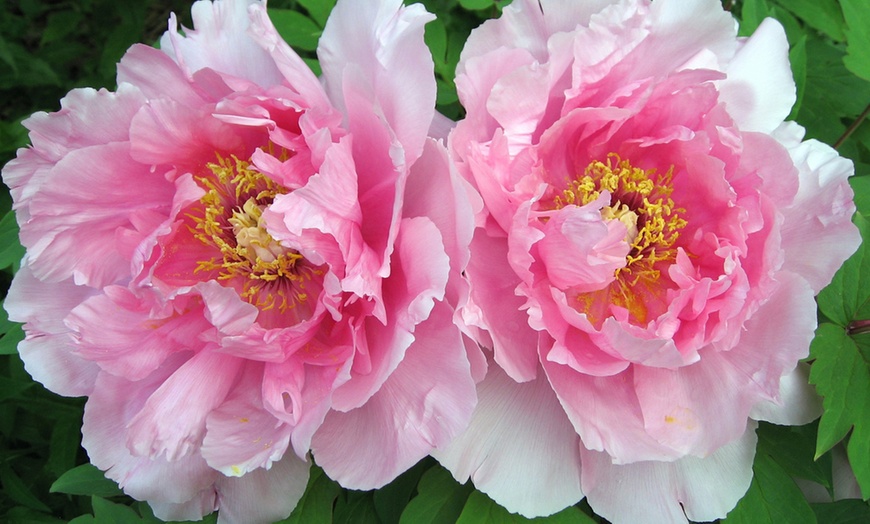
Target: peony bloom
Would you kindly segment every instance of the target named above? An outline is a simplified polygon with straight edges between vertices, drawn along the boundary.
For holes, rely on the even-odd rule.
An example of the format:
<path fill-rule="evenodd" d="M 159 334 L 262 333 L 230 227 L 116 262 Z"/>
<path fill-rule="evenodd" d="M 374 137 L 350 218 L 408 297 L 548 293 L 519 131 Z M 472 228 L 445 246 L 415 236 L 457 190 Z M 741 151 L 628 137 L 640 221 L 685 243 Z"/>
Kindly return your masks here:
<path fill-rule="evenodd" d="M 340 0 L 325 28 L 318 51 L 324 73 L 323 85 L 277 34 L 262 2 L 222 0 L 193 4 L 194 29 L 179 33 L 174 16 L 158 50 L 141 44 L 130 49 L 119 64 L 117 92 L 74 89 L 56 114 L 37 113 L 26 122 L 33 144 L 2 170 L 11 189 L 27 255 L 5 303 L 11 319 L 27 324 L 20 352 L 30 374 L 58 394 L 87 396 L 82 441 L 92 461 L 134 498 L 148 501 L 161 519 L 196 519 L 219 508 L 219 522 L 270 522 L 288 515 L 307 486 L 309 449 L 330 476 L 350 488 L 377 488 L 456 435 L 469 421 L 476 397 L 465 347 L 451 309 L 464 292 L 459 274 L 467 260 L 474 219 L 463 180 L 452 174 L 445 147 L 427 137 L 434 114 L 435 86 L 432 59 L 423 41 L 423 25 L 432 18 L 421 6 L 403 7 L 400 1 Z"/>
<path fill-rule="evenodd" d="M 490 369 L 479 387 L 479 404 L 468 430 L 436 457 L 462 482 L 470 477 L 477 487 L 510 510 L 528 516 L 551 514 L 586 497 L 594 511 L 615 523 L 704 521 L 724 516 L 746 491 L 751 480 L 757 420 L 801 425 L 818 415 L 819 405 L 798 362 L 807 355 L 816 324 L 815 296 L 860 242 L 850 218 L 855 210 L 847 180 L 854 168 L 827 145 L 803 138 L 803 128 L 785 120 L 796 97 L 781 25 L 767 19 L 751 38 L 737 38 L 735 22 L 716 0 L 626 0 L 620 1 L 516 0 L 498 20 L 488 21 L 472 33 L 461 56 L 456 83 L 468 116 L 452 131 L 449 146 L 461 173 L 477 187 L 485 203 L 471 244 L 470 297 L 461 317 L 480 344 L 492 349 Z"/>

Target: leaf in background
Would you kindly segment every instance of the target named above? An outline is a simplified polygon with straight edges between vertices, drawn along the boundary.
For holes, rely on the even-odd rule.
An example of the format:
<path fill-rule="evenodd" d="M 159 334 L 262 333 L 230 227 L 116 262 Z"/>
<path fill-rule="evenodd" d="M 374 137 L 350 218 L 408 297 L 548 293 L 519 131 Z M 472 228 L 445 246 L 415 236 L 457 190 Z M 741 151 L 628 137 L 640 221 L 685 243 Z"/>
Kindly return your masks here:
<path fill-rule="evenodd" d="M 378 516 L 383 524 L 395 524 L 399 522 L 402 511 L 408 504 L 424 472 L 432 466 L 433 460 L 422 460 L 388 484 L 374 492 L 373 499 Z"/>
<path fill-rule="evenodd" d="M 335 524 L 381 524 L 375 507 L 373 497 L 373 492 L 369 491 L 361 491 L 345 490 L 346 498 L 341 496 L 337 499 L 334 512 L 332 517 Z"/>
<path fill-rule="evenodd" d="M 870 271 L 870 256 L 867 256 L 867 243 L 870 238 L 870 223 L 860 215 L 855 215 L 854 222 L 861 233 L 862 243 L 855 254 L 851 256 L 837 272 L 834 276 L 831 283 L 818 294 L 817 299 L 819 308 L 826 317 L 843 328 L 856 319 L 870 318 Z"/>
<path fill-rule="evenodd" d="M 20 245 L 18 233 L 18 226 L 16 221 L 14 212 L 10 210 L 0 220 L 0 269 L 4 269 L 8 267 L 13 267 L 16 271 L 24 254 L 24 248 Z"/>
<path fill-rule="evenodd" d="M 9 330 L 0 337 L 0 355 L 13 355 L 17 354 L 17 346 L 25 337 L 21 324 L 17 324 L 13 323 Z"/>
<path fill-rule="evenodd" d="M 811 356 L 814 360 L 810 375 L 810 382 L 815 385 L 819 394 L 823 396 L 824 413 L 820 419 L 816 456 L 820 456 L 844 438 L 849 431 L 853 429 L 846 448 L 849 460 L 864 496 L 870 496 L 870 361 L 870 347 L 859 348 L 855 338 L 849 337 L 843 328 L 829 323 L 822 323 L 811 346 Z M 866 334 L 859 337 L 866 338 Z"/>
<path fill-rule="evenodd" d="M 741 10 L 741 18 L 739 26 L 739 36 L 749 36 L 756 30 L 763 20 L 771 14 L 771 9 L 766 0 L 744 0 Z"/>
<path fill-rule="evenodd" d="M 836 41 L 842 42 L 845 38 L 843 31 L 844 23 L 843 16 L 836 0 L 774 0 L 780 5 L 791 12 L 810 26 Z"/>
<path fill-rule="evenodd" d="M 63 39 L 78 29 L 82 21 L 83 17 L 82 13 L 78 11 L 68 9 L 50 13 L 45 27 L 42 32 L 40 46 L 43 46 L 51 42 Z"/>
<path fill-rule="evenodd" d="M 123 493 L 114 481 L 106 478 L 101 470 L 90 464 L 83 464 L 72 469 L 66 472 L 52 484 L 50 491 L 75 495 L 84 495 L 104 497 L 108 497 L 122 495 Z"/>
<path fill-rule="evenodd" d="M 746 494 L 732 511 L 722 520 L 722 524 L 815 524 L 816 520 L 812 510 L 800 490 L 785 471 L 766 452 L 757 452 L 753 468 L 753 480 Z"/>
<path fill-rule="evenodd" d="M 757 433 L 759 439 L 758 450 L 771 456 L 775 462 L 785 470 L 790 476 L 805 479 L 820 484 L 830 492 L 833 490 L 833 484 L 832 459 L 830 454 L 825 454 L 815 460 L 817 424 L 810 424 L 803 426 L 782 426 L 766 423 L 760 423 Z"/>
<path fill-rule="evenodd" d="M 830 503 L 826 503 L 810 504 L 817 518 L 818 524 L 865 524 L 870 522 L 870 505 L 863 501 L 855 499 L 848 499 Z"/>
<path fill-rule="evenodd" d="M 455 481 L 449 472 L 439 465 L 435 465 L 424 473 L 417 488 L 418 495 L 413 498 L 402 513 L 399 524 L 438 524 L 444 522 L 455 522 L 461 513 L 466 501 L 473 490 L 471 483 L 461 485 Z"/>
<path fill-rule="evenodd" d="M 133 509 L 128 506 L 111 502 L 100 497 L 95 496 L 91 498 L 94 512 L 94 522 L 98 524 L 130 524 L 144 521 Z"/>
<path fill-rule="evenodd" d="M 796 100 L 788 119 L 793 120 L 798 116 L 806 88 L 807 74 L 807 53 L 806 48 L 807 36 L 804 34 L 791 48 L 789 52 L 789 59 L 796 86 Z"/>
<path fill-rule="evenodd" d="M 56 518 L 41 512 L 36 511 L 22 506 L 18 506 L 5 513 L 6 524 L 67 524 L 67 521 Z"/>
<path fill-rule="evenodd" d="M 335 0 L 298 0 L 300 4 L 304 7 L 314 21 L 322 28 L 324 27 L 329 15 L 335 4 Z"/>
<path fill-rule="evenodd" d="M 870 81 L 870 6 L 866 0 L 839 0 L 846 26 L 845 33 L 847 44 L 847 53 L 844 62 L 847 68 L 858 76 Z"/>
<path fill-rule="evenodd" d="M 67 417 L 56 421 L 51 433 L 49 456 L 45 467 L 55 475 L 59 476 L 75 467 L 76 461 L 80 447 L 82 422 L 80 418 Z"/>
<path fill-rule="evenodd" d="M 470 495 L 456 524 L 515 524 L 530 523 L 553 524 L 595 524 L 594 520 L 575 507 L 569 507 L 553 515 L 531 519 L 511 513 L 501 506 L 493 501 L 486 495 L 478 491 L 474 491 Z"/>
<path fill-rule="evenodd" d="M 9 498 L 18 503 L 30 508 L 48 513 L 52 510 L 47 506 L 34 495 L 31 490 L 22 480 L 10 466 L 8 461 L 4 461 L 0 463 L 0 484 L 2 484 L 3 491 Z"/>
<path fill-rule="evenodd" d="M 807 128 L 807 136 L 818 139 L 832 145 L 847 128 L 842 119 L 853 119 L 865 109 L 870 91 L 870 83 L 853 75 L 843 64 L 844 51 L 811 34 L 807 40 L 806 46 L 808 67 L 805 91 L 798 117 L 798 121 Z M 841 154 L 845 152 L 842 148 Z"/>
<path fill-rule="evenodd" d="M 308 51 L 312 51 L 316 50 L 317 46 L 322 30 L 314 21 L 303 14 L 299 12 L 287 9 L 275 9 L 269 8 L 268 14 L 280 36 L 291 46 L 296 49 L 300 49 Z"/>
<path fill-rule="evenodd" d="M 311 469 L 308 484 L 304 493 L 289 517 L 279 524 L 302 524 L 310 522 L 325 523 L 332 522 L 333 506 L 336 499 L 341 492 L 341 487 L 335 482 L 328 478 L 320 467 L 313 465 Z"/>
<path fill-rule="evenodd" d="M 854 199 L 858 212 L 865 216 L 870 215 L 870 176 L 854 176 L 849 179 L 850 184 L 853 189 L 855 197 Z"/>
<path fill-rule="evenodd" d="M 494 6 L 495 2 L 492 0 L 459 0 L 459 3 L 463 8 L 473 10 L 481 10 L 490 8 Z"/>

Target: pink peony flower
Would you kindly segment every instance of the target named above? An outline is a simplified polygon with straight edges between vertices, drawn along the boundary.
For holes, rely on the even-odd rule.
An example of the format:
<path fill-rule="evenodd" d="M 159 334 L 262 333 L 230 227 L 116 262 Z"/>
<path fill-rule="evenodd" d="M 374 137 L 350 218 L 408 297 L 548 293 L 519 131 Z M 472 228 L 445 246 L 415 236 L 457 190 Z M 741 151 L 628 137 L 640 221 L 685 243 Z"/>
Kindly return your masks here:
<path fill-rule="evenodd" d="M 479 403 L 469 429 L 436 457 L 461 481 L 468 479 L 508 509 L 530 517 L 553 513 L 586 497 L 594 511 L 614 522 L 679 522 L 722 518 L 748 489 L 752 473 L 756 420 L 802 425 L 818 415 L 819 405 L 798 362 L 807 355 L 816 324 L 815 294 L 829 282 L 838 266 L 856 249 L 860 238 L 850 219 L 855 209 L 847 181 L 853 166 L 829 147 L 813 140 L 802 141 L 803 128 L 785 120 L 796 98 L 782 26 L 767 19 L 750 39 L 736 37 L 736 23 L 716 0 L 626 0 L 622 1 L 516 0 L 498 20 L 489 21 L 472 33 L 461 56 L 456 83 L 468 116 L 453 130 L 449 144 L 461 172 L 476 185 L 486 205 L 471 243 L 470 298 L 461 315 L 494 362 L 479 389 Z"/>
<path fill-rule="evenodd" d="M 427 136 L 434 115 L 435 85 L 432 60 L 423 41 L 423 25 L 432 18 L 420 5 L 402 7 L 400 0 L 339 1 L 325 29 L 319 46 L 323 85 L 277 34 L 262 2 L 222 0 L 193 4 L 194 29 L 179 34 L 174 16 L 158 50 L 141 44 L 131 48 L 119 64 L 117 92 L 74 89 L 56 114 L 37 113 L 26 122 L 33 144 L 2 170 L 11 189 L 27 255 L 5 303 L 11 319 L 27 324 L 20 352 L 31 375 L 62 395 L 87 395 L 82 441 L 93 462 L 135 498 L 148 501 L 161 519 L 196 519 L 219 508 L 219 522 L 270 522 L 288 515 L 307 486 L 309 448 L 328 474 L 349 488 L 378 488 L 458 433 L 468 422 L 477 396 L 463 342 L 451 308 L 465 292 L 460 278 L 474 224 L 466 183 L 452 172 L 445 147 Z"/>

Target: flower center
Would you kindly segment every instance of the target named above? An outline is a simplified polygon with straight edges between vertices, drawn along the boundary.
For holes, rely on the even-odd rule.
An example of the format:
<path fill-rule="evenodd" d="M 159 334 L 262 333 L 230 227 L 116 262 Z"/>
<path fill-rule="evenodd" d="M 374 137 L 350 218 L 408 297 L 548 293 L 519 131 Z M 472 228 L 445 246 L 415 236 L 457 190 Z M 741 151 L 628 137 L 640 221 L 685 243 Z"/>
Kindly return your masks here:
<path fill-rule="evenodd" d="M 673 166 L 663 175 L 653 169 L 645 170 L 632 166 L 628 160 L 622 160 L 616 153 L 610 153 L 605 161 L 593 161 L 585 169 L 582 175 L 568 183 L 568 187 L 554 198 L 554 207 L 559 208 L 569 205 L 585 205 L 597 199 L 606 190 L 611 196 L 611 204 L 601 209 L 602 218 L 606 220 L 618 220 L 626 226 L 626 241 L 631 247 L 624 266 L 615 271 L 616 280 L 603 290 L 576 295 L 581 308 L 595 325 L 609 315 L 609 305 L 625 308 L 634 322 L 645 325 L 652 310 L 664 307 L 661 279 L 663 269 L 675 260 L 678 250 L 676 243 L 687 222 L 683 217 L 685 209 L 676 206 L 672 198 Z"/>
<path fill-rule="evenodd" d="M 277 195 L 284 194 L 289 191 L 251 167 L 250 163 L 235 157 L 225 158 L 218 156 L 218 161 L 207 165 L 210 173 L 196 178 L 197 183 L 207 191 L 189 215 L 194 225 L 192 232 L 195 238 L 207 246 L 214 248 L 215 257 L 198 261 L 194 273 L 209 273 L 219 281 L 238 290 L 242 298 L 263 311 L 275 311 L 282 314 L 294 309 L 296 321 L 307 318 L 313 309 L 309 302 L 309 288 L 320 285 L 316 277 L 324 274 L 322 269 L 307 262 L 301 254 L 280 245 L 267 231 L 262 216 L 263 210 L 271 204 Z"/>

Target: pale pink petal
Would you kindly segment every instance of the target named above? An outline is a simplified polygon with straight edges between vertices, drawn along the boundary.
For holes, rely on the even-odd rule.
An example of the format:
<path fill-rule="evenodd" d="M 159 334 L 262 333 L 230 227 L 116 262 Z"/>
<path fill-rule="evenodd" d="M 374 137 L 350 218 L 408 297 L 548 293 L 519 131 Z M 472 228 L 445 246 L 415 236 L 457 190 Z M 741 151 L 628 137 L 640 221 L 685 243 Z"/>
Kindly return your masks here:
<path fill-rule="evenodd" d="M 164 458 L 174 461 L 190 456 L 198 456 L 194 451 L 198 448 L 205 432 L 207 414 L 222 403 L 236 379 L 240 366 L 240 359 L 222 355 L 205 350 L 193 356 L 176 370 L 150 394 L 140 411 L 128 422 L 127 445 L 135 455 L 145 457 Z"/>
<path fill-rule="evenodd" d="M 138 297 L 122 286 L 112 286 L 104 289 L 102 294 L 90 298 L 72 310 L 65 322 L 72 332 L 76 343 L 74 354 L 82 358 L 96 363 L 104 370 L 114 375 L 135 381 L 143 378 L 159 367 L 166 358 L 174 352 L 185 351 L 196 351 L 203 348 L 204 342 L 197 337 L 211 327 L 202 316 L 202 308 L 197 304 L 190 305 L 187 300 L 180 300 L 178 305 L 161 308 L 155 301 L 155 297 L 146 291 Z"/>
<path fill-rule="evenodd" d="M 210 68 L 223 73 L 254 81 L 264 87 L 279 84 L 283 78 L 271 57 L 261 46 L 250 37 L 247 31 L 250 24 L 248 9 L 253 0 L 227 0 L 218 2 L 200 1 L 193 4 L 191 11 L 195 29 L 184 29 L 184 37 L 180 36 L 174 16 L 170 24 L 170 30 L 160 39 L 161 50 L 174 57 L 184 70 L 191 74 L 203 68 Z"/>
<path fill-rule="evenodd" d="M 203 459 L 195 454 L 170 462 L 163 457 L 153 458 L 133 455 L 126 447 L 124 436 L 131 418 L 143 409 L 147 401 L 160 385 L 184 360 L 184 355 L 178 355 L 148 378 L 133 383 L 104 373 L 100 375 L 97 386 L 86 404 L 84 415 L 82 445 L 88 452 L 91 462 L 119 484 L 129 495 L 141 500 L 151 500 L 175 504 L 184 503 L 198 496 L 200 492 L 209 488 L 220 474 L 208 467 Z"/>
<path fill-rule="evenodd" d="M 475 386 L 470 374 L 460 333 L 453 324 L 449 307 L 438 302 L 429 319 L 417 326 L 414 332 L 414 341 L 405 353 L 405 357 L 376 394 L 362 406 L 346 413 L 332 411 L 312 440 L 312 450 L 316 461 L 331 478 L 352 489 L 369 489 L 381 487 L 436 448 L 444 446 L 468 424 L 476 399 Z"/>
<path fill-rule="evenodd" d="M 39 278 L 51 281 L 59 281 L 72 274 L 77 283 L 99 287 L 122 280 L 130 274 L 129 262 L 115 247 L 116 232 L 121 229 L 136 230 L 131 221 L 131 213 L 138 209 L 164 210 L 172 194 L 172 184 L 149 171 L 148 167 L 135 164 L 129 156 L 129 144 L 116 142 L 109 144 L 78 149 L 69 153 L 52 168 L 49 179 L 33 197 L 30 207 L 31 219 L 21 227 L 21 239 L 31 255 L 31 268 Z"/>
<path fill-rule="evenodd" d="M 355 139 L 355 151 L 365 151 L 368 146 L 367 128 L 359 127 L 362 110 L 381 117 L 403 151 L 390 151 L 395 166 L 410 166 L 420 156 L 427 133 L 434 114 L 435 86 L 431 54 L 423 41 L 423 25 L 435 18 L 418 4 L 403 7 L 399 0 L 378 1 L 361 0 L 356 2 L 341 2 L 334 9 L 327 23 L 318 47 L 318 54 L 328 92 L 333 102 L 348 115 L 348 126 Z M 350 78 L 356 83 L 355 87 L 368 98 L 368 105 L 346 99 Z"/>
<path fill-rule="evenodd" d="M 270 469 L 258 469 L 240 477 L 221 477 L 215 487 L 220 508 L 218 515 L 218 524 L 268 524 L 286 518 L 291 512 L 301 498 L 307 485 L 310 467 L 309 463 L 292 455 L 288 455 L 280 461 L 274 463 Z"/>
<path fill-rule="evenodd" d="M 728 78 L 719 84 L 720 97 L 725 103 L 729 113 L 742 131 L 754 131 L 769 133 L 778 127 L 789 114 L 796 99 L 796 89 L 788 59 L 789 44 L 782 26 L 772 19 L 765 19 L 748 39 L 742 45 L 725 70 Z"/>
<path fill-rule="evenodd" d="M 317 78 L 307 65 L 287 44 L 276 31 L 263 4 L 254 3 L 248 9 L 251 18 L 250 35 L 271 57 L 282 76 L 284 81 L 303 97 L 310 107 L 328 111 L 332 110 L 323 88 Z"/>
<path fill-rule="evenodd" d="M 524 300 L 516 295 L 516 289 L 520 282 L 518 277 L 514 275 L 507 262 L 507 244 L 504 240 L 491 238 L 482 231 L 476 230 L 471 246 L 472 256 L 467 270 L 472 277 L 470 281 L 471 288 L 470 297 L 480 314 L 477 326 L 488 330 L 492 338 L 495 361 L 516 381 L 530 381 L 537 375 L 537 334 L 528 326 L 527 315 L 521 310 Z"/>
<path fill-rule="evenodd" d="M 752 424 L 741 437 L 720 448 L 714 453 L 704 458 L 688 456 L 673 462 L 641 462 L 625 465 L 614 465 L 606 453 L 582 450 L 582 485 L 588 501 L 597 514 L 616 524 L 627 523 L 637 524 L 671 522 L 708 521 L 724 517 L 746 492 L 752 479 L 752 466 L 756 447 L 755 425 Z"/>
<path fill-rule="evenodd" d="M 165 53 L 158 49 L 142 44 L 136 44 L 129 49 L 122 58 L 118 65 L 117 81 L 120 87 L 126 84 L 131 84 L 139 90 L 149 99 L 168 98 L 184 106 L 195 107 L 204 104 L 204 93 L 196 89 L 177 64 Z"/>
<path fill-rule="evenodd" d="M 360 406 L 377 391 L 401 361 L 408 347 L 414 339 L 414 328 L 428 317 L 436 301 L 443 299 L 449 271 L 449 260 L 444 252 L 440 232 L 427 217 L 403 218 L 393 259 L 390 278 L 384 282 L 384 297 L 386 310 L 390 323 L 385 326 L 373 317 L 366 318 L 366 330 L 368 359 L 360 362 L 358 354 L 351 370 L 351 379 L 336 389 L 333 399 L 335 408 L 343 412 Z"/>
<path fill-rule="evenodd" d="M 224 402 L 209 414 L 206 420 L 206 430 L 201 453 L 210 466 L 227 476 L 241 476 L 260 468 L 269 468 L 284 455 L 287 449 L 292 428 L 276 418 L 264 409 L 261 394 L 261 385 L 263 381 L 263 366 L 251 363 L 246 366 L 242 376 Z"/>
<path fill-rule="evenodd" d="M 580 483 L 580 441 L 543 374 L 533 381 L 517 384 L 496 365 L 490 365 L 486 378 L 478 386 L 478 404 L 468 428 L 448 445 L 441 447 L 432 454 L 460 482 L 466 482 L 470 478 L 476 487 L 510 511 L 529 517 L 549 515 L 577 502 L 583 498 Z"/>
<path fill-rule="evenodd" d="M 32 377 L 53 391 L 66 396 L 79 396 L 91 394 L 99 369 L 96 365 L 72 354 L 75 345 L 69 329 L 64 325 L 63 320 L 71 310 L 93 293 L 93 289 L 75 285 L 69 280 L 47 284 L 35 278 L 29 268 L 26 262 L 16 274 L 3 304 L 12 321 L 25 323 L 26 338 L 19 345 L 18 350 L 27 371 Z"/>
<path fill-rule="evenodd" d="M 801 362 L 793 371 L 781 377 L 778 397 L 773 401 L 762 401 L 755 405 L 750 412 L 750 417 L 755 420 L 764 421 L 782 425 L 802 425 L 807 424 L 818 418 L 822 413 L 822 402 L 814 387 L 809 384 L 809 365 Z"/>
<path fill-rule="evenodd" d="M 795 272 L 807 280 L 816 293 L 831 281 L 834 273 L 840 266 L 857 248 L 860 243 L 860 236 L 851 219 L 855 211 L 852 191 L 847 180 L 855 172 L 851 161 L 838 155 L 836 151 L 821 142 L 810 140 L 799 143 L 790 140 L 784 143 L 798 169 L 800 186 L 792 205 L 783 210 L 785 217 L 782 234 L 785 257 L 784 268 Z M 818 252 L 825 252 L 827 256 L 819 257 Z"/>

